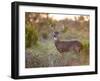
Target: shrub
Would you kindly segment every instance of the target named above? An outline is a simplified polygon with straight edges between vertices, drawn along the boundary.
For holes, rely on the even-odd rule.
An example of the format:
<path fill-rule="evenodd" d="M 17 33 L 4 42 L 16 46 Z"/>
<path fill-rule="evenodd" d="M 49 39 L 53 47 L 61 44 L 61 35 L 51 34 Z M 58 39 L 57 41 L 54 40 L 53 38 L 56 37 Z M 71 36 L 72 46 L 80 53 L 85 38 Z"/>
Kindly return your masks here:
<path fill-rule="evenodd" d="M 85 43 L 83 44 L 85 45 L 83 45 L 85 53 L 88 54 L 89 52 L 89 42 Z"/>
<path fill-rule="evenodd" d="M 26 24 L 25 31 L 25 47 L 28 48 L 32 46 L 33 44 L 36 45 L 38 40 L 38 34 L 37 29 L 33 26 L 29 24 Z"/>

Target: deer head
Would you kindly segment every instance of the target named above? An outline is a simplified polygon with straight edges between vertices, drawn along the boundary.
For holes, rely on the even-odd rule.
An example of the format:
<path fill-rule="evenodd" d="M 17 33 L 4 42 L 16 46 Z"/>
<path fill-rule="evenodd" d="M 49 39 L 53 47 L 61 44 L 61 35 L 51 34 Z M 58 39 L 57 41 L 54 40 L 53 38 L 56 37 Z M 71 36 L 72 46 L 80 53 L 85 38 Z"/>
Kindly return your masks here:
<path fill-rule="evenodd" d="M 55 41 L 59 40 L 59 33 L 54 26 L 50 26 L 50 28 L 52 32 L 52 36 L 54 40 Z"/>
<path fill-rule="evenodd" d="M 55 41 L 59 40 L 59 32 L 53 32 L 53 38 Z"/>

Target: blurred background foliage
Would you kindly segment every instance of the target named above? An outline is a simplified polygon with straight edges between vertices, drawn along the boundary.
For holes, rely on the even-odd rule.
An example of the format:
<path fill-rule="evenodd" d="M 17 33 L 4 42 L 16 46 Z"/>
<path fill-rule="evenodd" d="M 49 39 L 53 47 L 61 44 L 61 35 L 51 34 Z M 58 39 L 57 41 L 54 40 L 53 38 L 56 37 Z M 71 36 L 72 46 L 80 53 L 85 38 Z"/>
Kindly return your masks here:
<path fill-rule="evenodd" d="M 38 33 L 36 28 L 30 24 L 26 24 L 25 30 L 26 32 L 25 33 L 25 37 L 26 43 L 25 44 L 26 48 L 31 47 L 33 46 L 31 45 L 36 45 L 38 40 Z"/>
<path fill-rule="evenodd" d="M 74 66 L 76 64 L 81 65 L 85 65 L 89 64 L 89 25 L 90 19 L 89 21 L 89 16 L 85 16 L 79 15 L 73 16 L 73 19 L 69 18 L 68 17 L 68 16 L 62 19 L 57 19 L 52 16 L 49 16 L 52 14 L 44 13 L 40 13 L 26 12 L 25 15 L 25 51 L 26 57 L 25 55 L 26 61 L 25 59 L 26 63 L 25 67 L 27 68 L 38 67 L 61 66 L 68 65 L 68 64 L 66 63 L 70 63 L 69 65 L 73 65 Z M 81 42 L 83 46 L 83 51 L 82 49 L 80 57 L 76 54 L 73 52 L 64 53 L 64 57 L 66 57 L 62 59 L 61 55 L 57 50 L 54 44 L 53 37 L 53 33 L 54 31 L 58 31 L 60 34 L 60 39 L 63 40 L 70 40 L 74 39 L 79 41 Z M 71 59 L 69 60 L 68 61 L 68 56 Z M 80 61 L 82 63 L 77 63 Z M 51 28 L 52 26 L 53 30 Z M 80 59 L 81 57 L 81 61 Z"/>

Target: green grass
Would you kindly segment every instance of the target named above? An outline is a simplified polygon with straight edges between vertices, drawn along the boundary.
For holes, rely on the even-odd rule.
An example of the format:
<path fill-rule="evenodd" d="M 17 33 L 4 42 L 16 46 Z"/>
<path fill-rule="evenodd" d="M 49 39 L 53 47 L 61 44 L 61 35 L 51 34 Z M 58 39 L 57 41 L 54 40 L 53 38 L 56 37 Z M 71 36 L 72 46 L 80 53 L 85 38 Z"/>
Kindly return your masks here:
<path fill-rule="evenodd" d="M 30 57 L 26 58 L 26 66 L 27 68 L 40 67 L 50 67 L 54 66 L 52 67 L 59 66 L 69 66 L 82 65 L 86 65 L 90 62 L 88 62 L 89 58 L 87 53 L 86 52 L 88 51 L 84 50 L 88 48 L 85 48 L 82 50 L 80 55 L 72 51 L 70 51 L 66 53 L 66 52 L 62 54 L 59 53 L 55 46 L 53 41 L 48 41 L 48 40 L 45 42 L 38 42 L 38 43 L 37 45 L 33 45 L 33 47 L 28 49 L 27 47 L 26 51 L 26 55 L 30 54 L 31 55 Z M 30 58 L 31 57 L 31 60 Z"/>

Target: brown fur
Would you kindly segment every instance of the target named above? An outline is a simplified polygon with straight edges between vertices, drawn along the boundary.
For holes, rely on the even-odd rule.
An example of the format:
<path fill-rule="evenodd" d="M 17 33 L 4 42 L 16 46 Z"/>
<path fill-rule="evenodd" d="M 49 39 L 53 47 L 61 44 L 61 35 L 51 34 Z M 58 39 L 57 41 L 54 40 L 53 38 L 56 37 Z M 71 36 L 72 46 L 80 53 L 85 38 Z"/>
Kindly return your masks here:
<path fill-rule="evenodd" d="M 71 51 L 75 51 L 75 52 L 79 53 L 82 47 L 82 44 L 78 41 L 61 41 L 57 40 L 56 42 L 55 40 L 55 45 L 57 49 L 60 53 Z"/>

